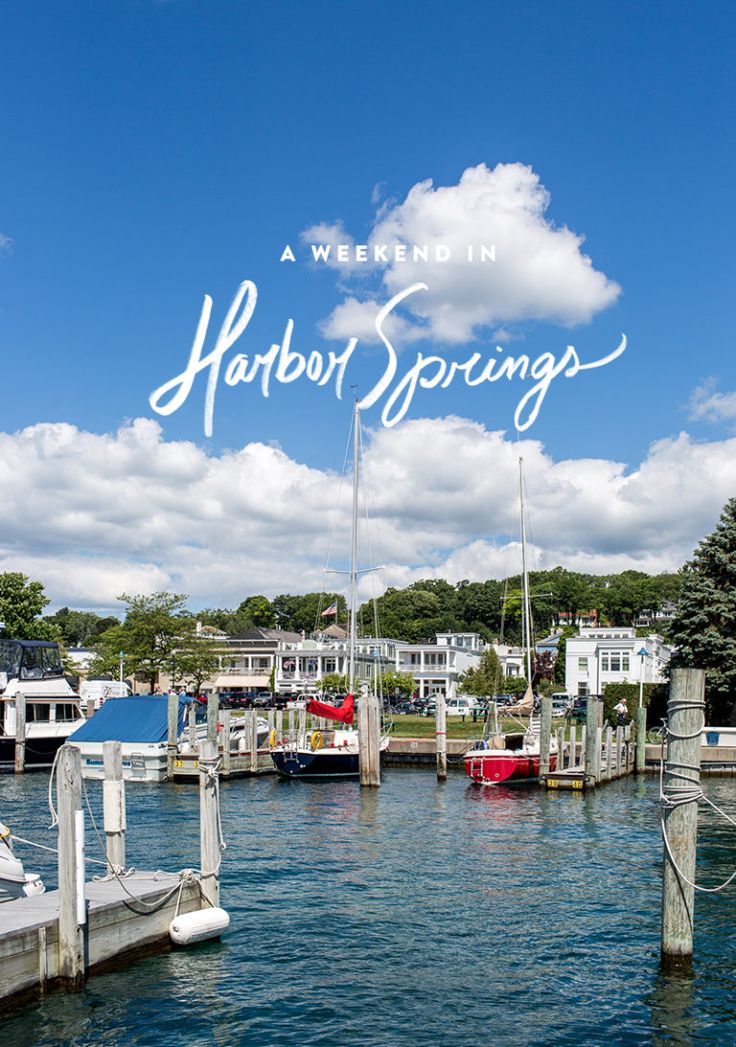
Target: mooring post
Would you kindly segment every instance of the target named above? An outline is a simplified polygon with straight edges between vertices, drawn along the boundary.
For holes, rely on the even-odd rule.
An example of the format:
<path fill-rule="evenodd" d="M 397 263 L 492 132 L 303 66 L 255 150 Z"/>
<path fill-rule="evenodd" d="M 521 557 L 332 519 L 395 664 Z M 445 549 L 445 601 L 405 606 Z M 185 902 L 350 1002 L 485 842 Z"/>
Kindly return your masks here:
<path fill-rule="evenodd" d="M 642 707 L 637 709 L 636 734 L 636 774 L 644 773 L 646 761 L 646 720 L 647 712 L 646 708 Z"/>
<path fill-rule="evenodd" d="M 662 961 L 665 966 L 688 966 L 692 957 L 694 894 L 697 838 L 698 800 L 700 793 L 700 754 L 704 715 L 705 672 L 698 669 L 672 669 L 668 703 L 667 736 L 667 752 L 664 771 L 662 826 L 664 850 L 662 905 Z"/>
<path fill-rule="evenodd" d="M 60 750 L 57 775 L 59 912 L 59 976 L 68 986 L 79 987 L 85 980 L 85 941 L 84 934 L 86 922 L 84 842 L 84 816 L 81 803 L 81 753 L 77 747 L 66 744 Z"/>
<path fill-rule="evenodd" d="M 25 693 L 18 691 L 15 696 L 15 754 L 14 769 L 16 774 L 22 774 L 25 770 L 26 732 L 26 697 Z"/>
<path fill-rule="evenodd" d="M 224 775 L 229 775 L 231 767 L 231 711 L 228 709 L 224 709 L 220 712 L 221 724 L 220 741 L 222 752 L 222 770 Z"/>
<path fill-rule="evenodd" d="M 218 755 L 216 743 L 208 739 L 202 742 L 200 750 L 199 766 L 200 814 L 200 860 L 202 889 L 207 899 L 215 906 L 219 906 L 220 886 L 220 868 L 221 856 L 218 826 Z"/>
<path fill-rule="evenodd" d="M 168 693 L 167 745 L 167 777 L 169 781 L 173 780 L 174 774 L 174 764 L 177 753 L 178 741 L 178 727 L 179 699 L 177 694 L 173 690 Z"/>
<path fill-rule="evenodd" d="M 581 728 L 580 757 L 579 768 L 585 769 L 587 746 L 587 725 L 583 724 Z"/>
<path fill-rule="evenodd" d="M 279 708 L 276 712 L 275 722 L 276 738 L 278 742 L 281 742 L 283 738 L 283 710 Z"/>
<path fill-rule="evenodd" d="M 556 732 L 557 744 L 557 749 L 556 770 L 563 770 L 565 762 L 564 758 L 565 738 L 565 727 L 559 727 Z"/>
<path fill-rule="evenodd" d="M 610 780 L 614 777 L 614 762 L 612 741 L 613 735 L 613 730 L 611 725 L 607 725 L 604 732 L 606 755 L 605 770 L 603 766 L 602 753 L 601 759 L 600 780 Z"/>
<path fill-rule="evenodd" d="M 435 726 L 436 748 L 436 763 L 437 779 L 444 782 L 447 778 L 447 743 L 446 698 L 444 694 L 438 694 L 436 697 L 436 722 Z"/>
<path fill-rule="evenodd" d="M 569 729 L 569 761 L 568 765 L 571 769 L 577 766 L 577 733 L 575 724 L 571 723 Z"/>
<path fill-rule="evenodd" d="M 625 770 L 624 753 L 624 726 L 617 726 L 616 731 L 616 776 L 619 777 L 623 775 Z"/>
<path fill-rule="evenodd" d="M 88 720 L 94 715 L 95 711 L 95 703 L 94 699 L 88 699 L 85 704 L 85 715 Z"/>
<path fill-rule="evenodd" d="M 267 720 L 268 724 L 269 738 L 274 728 L 275 712 L 273 708 L 270 708 L 267 713 Z"/>
<path fill-rule="evenodd" d="M 306 744 L 306 707 L 302 704 L 298 710 L 298 744 Z"/>
<path fill-rule="evenodd" d="M 257 773 L 258 767 L 257 714 L 257 710 L 254 708 L 248 711 L 249 719 L 249 732 L 250 770 L 253 774 Z"/>
<path fill-rule="evenodd" d="M 550 747 L 552 716 L 552 700 L 550 696 L 543 696 L 541 700 L 540 729 L 540 758 L 539 771 L 540 777 L 549 773 L 550 767 Z"/>
<path fill-rule="evenodd" d="M 288 727 L 289 739 L 292 743 L 294 739 L 295 723 L 295 710 L 293 707 L 288 709 Z"/>
<path fill-rule="evenodd" d="M 600 755 L 598 733 L 598 701 L 594 696 L 589 696 L 587 701 L 585 735 L 585 776 L 587 781 L 592 784 L 597 784 L 599 779 L 600 767 L 599 757 Z"/>
<path fill-rule="evenodd" d="M 104 741 L 103 748 L 104 780 L 103 785 L 103 818 L 106 846 L 106 856 L 110 870 L 125 870 L 125 841 L 126 817 L 125 796 L 122 763 L 122 747 L 120 741 Z"/>
<path fill-rule="evenodd" d="M 191 751 L 195 753 L 197 746 L 196 711 L 196 706 L 194 700 L 189 708 L 188 718 L 189 726 L 189 742 Z"/>
<path fill-rule="evenodd" d="M 207 708 L 207 740 L 217 745 L 218 737 L 219 701 L 219 696 L 213 692 L 208 695 Z"/>
<path fill-rule="evenodd" d="M 361 786 L 371 786 L 370 761 L 369 717 L 367 687 L 364 685 L 356 696 L 359 750 L 359 774 Z"/>

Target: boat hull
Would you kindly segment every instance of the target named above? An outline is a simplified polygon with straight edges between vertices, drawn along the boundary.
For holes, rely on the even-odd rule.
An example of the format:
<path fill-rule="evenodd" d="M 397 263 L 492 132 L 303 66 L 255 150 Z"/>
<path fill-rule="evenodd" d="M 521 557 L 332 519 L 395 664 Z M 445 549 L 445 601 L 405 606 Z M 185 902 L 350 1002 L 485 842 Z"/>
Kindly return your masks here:
<path fill-rule="evenodd" d="M 25 750 L 25 768 L 47 768 L 51 766 L 58 750 L 68 739 L 64 736 L 31 737 L 26 739 Z M 0 768 L 8 769 L 14 767 L 15 759 L 15 738 L 3 737 L 0 740 Z"/>
<path fill-rule="evenodd" d="M 359 752 L 342 752 L 338 750 L 312 750 L 300 748 L 288 749 L 271 749 L 271 757 L 277 773 L 284 778 L 313 779 L 346 778 L 357 778 L 359 774 Z"/>
<path fill-rule="evenodd" d="M 469 753 L 465 756 L 464 762 L 466 773 L 475 783 L 487 785 L 532 782 L 538 780 L 540 771 L 540 754 L 498 750 L 483 750 Z M 556 770 L 556 754 L 550 754 L 550 771 Z"/>

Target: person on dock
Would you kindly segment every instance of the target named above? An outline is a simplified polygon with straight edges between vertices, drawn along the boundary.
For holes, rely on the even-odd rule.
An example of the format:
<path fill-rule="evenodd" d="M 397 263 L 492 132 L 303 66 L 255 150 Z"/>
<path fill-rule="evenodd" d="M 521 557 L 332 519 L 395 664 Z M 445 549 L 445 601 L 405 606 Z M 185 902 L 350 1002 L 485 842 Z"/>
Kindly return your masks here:
<path fill-rule="evenodd" d="M 617 726 L 625 726 L 628 714 L 628 708 L 626 703 L 622 697 L 614 708 L 617 718 Z"/>

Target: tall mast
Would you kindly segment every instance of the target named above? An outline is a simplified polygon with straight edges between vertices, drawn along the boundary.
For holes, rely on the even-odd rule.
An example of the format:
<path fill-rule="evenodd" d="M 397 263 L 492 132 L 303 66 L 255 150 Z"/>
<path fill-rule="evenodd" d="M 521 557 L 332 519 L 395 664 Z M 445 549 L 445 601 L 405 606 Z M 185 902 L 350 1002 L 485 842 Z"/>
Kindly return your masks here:
<path fill-rule="evenodd" d="M 523 629 L 525 636 L 527 675 L 528 687 L 532 686 L 531 657 L 531 626 L 529 584 L 526 557 L 526 533 L 523 484 L 523 457 L 519 457 L 519 464 L 520 517 L 521 521 L 522 570 L 523 580 Z"/>
<path fill-rule="evenodd" d="M 354 694 L 355 676 L 356 605 L 357 601 L 357 556 L 358 522 L 359 457 L 359 409 L 358 400 L 356 395 L 354 407 L 353 444 L 353 493 L 351 549 L 350 588 L 350 615 L 348 643 L 349 647 L 349 693 Z"/>

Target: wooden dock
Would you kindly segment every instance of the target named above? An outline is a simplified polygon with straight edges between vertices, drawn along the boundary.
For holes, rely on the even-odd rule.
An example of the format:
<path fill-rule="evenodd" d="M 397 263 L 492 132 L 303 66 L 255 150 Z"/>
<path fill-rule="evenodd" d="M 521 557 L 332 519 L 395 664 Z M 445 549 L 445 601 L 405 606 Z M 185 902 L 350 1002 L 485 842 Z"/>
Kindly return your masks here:
<path fill-rule="evenodd" d="M 84 944 L 87 971 L 93 972 L 113 960 L 123 960 L 169 944 L 168 928 L 177 910 L 181 913 L 199 910 L 204 905 L 198 883 L 194 881 L 181 884 L 178 876 L 149 872 L 137 872 L 120 882 L 116 879 L 89 882 L 85 886 L 87 916 Z M 64 985 L 67 980 L 62 974 L 59 928 L 60 892 L 55 890 L 36 897 L 6 902 L 0 908 L 0 1005 L 17 1000 L 20 994 Z"/>
<path fill-rule="evenodd" d="M 229 753 L 219 750 L 220 761 L 219 774 L 222 779 L 249 777 L 275 773 L 275 769 L 268 749 L 259 749 L 254 753 L 234 750 Z M 179 753 L 173 758 L 173 781 L 199 781 L 199 756 L 197 752 Z"/>

